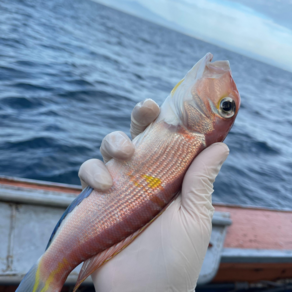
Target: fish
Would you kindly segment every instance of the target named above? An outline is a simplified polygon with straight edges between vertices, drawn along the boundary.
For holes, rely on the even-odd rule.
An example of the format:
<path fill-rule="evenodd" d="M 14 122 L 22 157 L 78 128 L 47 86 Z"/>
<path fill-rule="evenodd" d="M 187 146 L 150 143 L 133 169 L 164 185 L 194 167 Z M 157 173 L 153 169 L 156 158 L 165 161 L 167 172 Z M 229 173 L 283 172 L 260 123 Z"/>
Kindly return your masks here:
<path fill-rule="evenodd" d="M 158 118 L 133 140 L 135 151 L 132 157 L 126 161 L 115 159 L 110 160 L 106 165 L 113 179 L 113 186 L 107 191 L 101 192 L 88 187 L 71 203 L 57 224 L 52 234 L 45 252 L 25 276 L 16 291 L 21 292 L 56 292 L 61 290 L 70 272 L 83 261 L 83 264 L 74 291 L 93 272 L 125 248 L 130 248 L 130 243 L 150 225 L 175 199 L 181 187 L 184 176 L 188 168 L 196 156 L 204 149 L 214 143 L 223 141 L 233 125 L 240 106 L 240 96 L 232 76 L 229 61 L 219 61 L 211 62 L 213 57 L 212 53 L 208 53 L 197 62 L 186 75 L 173 89 L 162 105 Z"/>

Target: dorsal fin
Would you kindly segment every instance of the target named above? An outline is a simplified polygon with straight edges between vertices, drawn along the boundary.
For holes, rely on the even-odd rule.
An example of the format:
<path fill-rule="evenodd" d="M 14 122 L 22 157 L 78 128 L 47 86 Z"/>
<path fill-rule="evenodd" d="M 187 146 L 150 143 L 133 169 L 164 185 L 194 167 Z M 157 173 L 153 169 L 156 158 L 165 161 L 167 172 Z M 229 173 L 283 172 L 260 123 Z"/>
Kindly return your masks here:
<path fill-rule="evenodd" d="M 73 211 L 75 207 L 79 205 L 82 201 L 90 195 L 93 190 L 94 189 L 88 186 L 79 194 L 67 208 L 56 225 L 52 233 L 47 245 L 46 250 L 48 249 L 53 240 L 56 233 L 62 222 L 69 213 Z"/>

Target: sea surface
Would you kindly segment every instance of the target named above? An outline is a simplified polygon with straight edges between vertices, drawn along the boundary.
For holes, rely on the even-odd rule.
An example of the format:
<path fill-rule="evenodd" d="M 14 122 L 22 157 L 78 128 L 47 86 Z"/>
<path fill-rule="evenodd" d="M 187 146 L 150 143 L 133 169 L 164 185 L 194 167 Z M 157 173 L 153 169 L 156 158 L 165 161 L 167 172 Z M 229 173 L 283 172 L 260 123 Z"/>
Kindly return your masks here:
<path fill-rule="evenodd" d="M 92 158 L 101 158 L 99 149 L 103 136 L 118 129 L 129 134 L 130 113 L 136 103 L 149 97 L 161 104 L 172 88 L 198 60 L 208 52 L 212 52 L 215 60 L 226 59 L 230 61 L 234 79 L 242 97 L 242 106 L 235 124 L 225 142 L 230 147 L 230 154 L 215 183 L 214 202 L 270 207 L 276 209 L 292 209 L 292 74 L 260 62 L 109 8 L 88 0 L 0 0 L 0 175 L 12 176 L 73 184 L 79 184 L 78 169 L 85 160 Z"/>

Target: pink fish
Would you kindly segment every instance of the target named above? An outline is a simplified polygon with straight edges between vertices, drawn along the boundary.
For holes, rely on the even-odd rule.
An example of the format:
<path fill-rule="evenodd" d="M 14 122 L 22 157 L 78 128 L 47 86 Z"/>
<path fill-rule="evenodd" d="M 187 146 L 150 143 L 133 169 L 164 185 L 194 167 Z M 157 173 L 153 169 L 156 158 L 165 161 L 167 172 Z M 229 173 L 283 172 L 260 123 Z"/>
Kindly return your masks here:
<path fill-rule="evenodd" d="M 70 272 L 80 263 L 85 262 L 81 270 L 75 289 L 95 270 L 127 246 L 156 218 L 161 214 L 174 198 L 181 186 L 184 175 L 192 161 L 203 149 L 216 142 L 220 142 L 224 140 L 233 124 L 240 106 L 240 97 L 232 77 L 228 61 L 219 61 L 211 63 L 213 55 L 208 52 L 186 75 L 174 88 L 161 107 L 161 112 L 156 121 L 146 128 L 146 130 L 134 139 L 135 152 L 132 158 L 127 161 L 111 160 L 106 164 L 113 179 L 113 185 L 110 190 L 102 193 L 88 187 L 79 195 L 67 209 L 56 226 L 45 252 L 24 278 L 17 289 L 18 292 L 30 291 L 34 292 L 57 291 L 61 290 Z"/>

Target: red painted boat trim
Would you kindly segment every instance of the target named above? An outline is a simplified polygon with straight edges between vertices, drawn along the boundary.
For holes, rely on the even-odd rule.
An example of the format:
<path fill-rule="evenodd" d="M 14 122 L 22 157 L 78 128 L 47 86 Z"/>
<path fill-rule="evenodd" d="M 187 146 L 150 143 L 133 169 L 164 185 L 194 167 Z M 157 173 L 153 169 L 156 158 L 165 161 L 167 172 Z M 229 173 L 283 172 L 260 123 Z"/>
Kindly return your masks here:
<path fill-rule="evenodd" d="M 230 213 L 230 216 L 233 223 L 228 228 L 226 237 L 224 247 L 229 248 L 256 249 L 288 250 L 292 250 L 292 211 L 284 211 L 268 210 L 256 208 L 251 208 L 223 206 L 215 206 L 216 211 L 226 212 Z"/>

